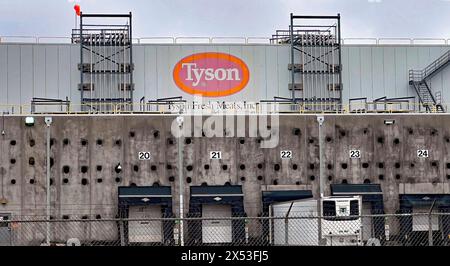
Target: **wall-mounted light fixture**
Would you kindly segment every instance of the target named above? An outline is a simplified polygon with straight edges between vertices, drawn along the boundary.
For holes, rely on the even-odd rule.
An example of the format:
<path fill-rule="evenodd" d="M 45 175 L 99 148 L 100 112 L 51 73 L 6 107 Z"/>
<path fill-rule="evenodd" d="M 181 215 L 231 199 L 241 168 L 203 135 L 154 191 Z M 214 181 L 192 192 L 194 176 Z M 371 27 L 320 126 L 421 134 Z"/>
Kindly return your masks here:
<path fill-rule="evenodd" d="M 384 120 L 384 124 L 387 125 L 391 125 L 395 124 L 395 120 L 391 119 L 386 119 L 388 120 Z"/>
<path fill-rule="evenodd" d="M 26 117 L 25 120 L 25 125 L 30 127 L 33 126 L 34 126 L 35 122 L 35 121 L 34 117 Z"/>

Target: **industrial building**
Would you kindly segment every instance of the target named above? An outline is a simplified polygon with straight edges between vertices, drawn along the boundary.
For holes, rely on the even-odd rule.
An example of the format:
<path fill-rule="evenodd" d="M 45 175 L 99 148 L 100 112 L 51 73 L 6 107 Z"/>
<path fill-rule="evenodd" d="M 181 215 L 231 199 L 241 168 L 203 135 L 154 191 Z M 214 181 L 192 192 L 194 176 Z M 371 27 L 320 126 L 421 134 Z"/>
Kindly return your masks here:
<path fill-rule="evenodd" d="M 0 108 L 1 112 L 0 167 L 1 184 L 0 213 L 5 219 L 31 217 L 59 219 L 162 218 L 179 218 L 181 194 L 185 217 L 265 217 L 272 205 L 281 202 L 328 196 L 362 196 L 362 214 L 392 214 L 428 211 L 432 205 L 439 212 L 448 213 L 450 208 L 450 117 L 445 103 L 450 102 L 449 43 L 445 40 L 386 40 L 373 43 L 348 43 L 341 37 L 340 16 L 292 16 L 288 30 L 279 30 L 266 42 L 249 38 L 230 40 L 208 38 L 205 43 L 194 43 L 182 38 L 163 44 L 157 38 L 135 39 L 132 34 L 132 13 L 120 15 L 81 14 L 79 27 L 73 30 L 70 43 L 24 42 L 0 39 Z M 221 221 L 219 226 L 200 220 L 187 222 L 186 242 L 191 243 L 240 243 L 248 237 L 266 239 L 269 230 L 264 221 L 260 230 L 245 227 L 244 220 Z M 108 224 L 113 233 L 105 234 L 90 230 L 77 230 L 77 238 L 110 241 L 120 238 L 127 243 L 151 242 L 173 244 L 175 222 L 170 219 L 143 224 L 126 223 L 126 237 L 115 223 Z M 199 94 L 204 104 L 213 103 L 222 108 L 229 105 L 222 120 L 243 118 L 247 135 L 241 137 L 235 133 L 238 122 L 226 123 L 221 136 L 209 137 L 213 128 L 188 128 L 183 138 L 173 136 L 173 124 L 181 115 L 185 122 L 195 120 L 199 113 L 176 109 L 195 107 Z M 375 238 L 385 241 L 386 223 L 390 229 L 391 241 L 403 242 L 414 229 L 413 216 L 403 219 L 370 221 L 366 239 Z M 250 120 L 255 117 L 267 119 L 266 129 L 279 136 L 278 146 L 261 149 L 262 135 L 251 135 Z M 450 232 L 450 218 L 443 216 L 434 222 L 436 238 L 447 243 Z M 201 123 L 216 114 L 209 109 L 201 108 Z M 29 242 L 40 241 L 46 237 L 37 230 L 34 236 L 27 235 Z M 106 25 L 89 22 L 106 19 L 119 21 Z M 54 240 L 65 241 L 73 235 L 54 235 Z M 150 230 L 144 235 L 135 229 L 141 226 Z M 192 234 L 199 227 L 204 227 L 201 234 Z M 276 109 L 263 114 L 265 106 Z M 81 223 L 72 223 L 73 228 L 86 226 Z M 241 111 L 234 104 L 245 104 Z M 272 116 L 277 116 L 277 123 L 273 124 Z"/>

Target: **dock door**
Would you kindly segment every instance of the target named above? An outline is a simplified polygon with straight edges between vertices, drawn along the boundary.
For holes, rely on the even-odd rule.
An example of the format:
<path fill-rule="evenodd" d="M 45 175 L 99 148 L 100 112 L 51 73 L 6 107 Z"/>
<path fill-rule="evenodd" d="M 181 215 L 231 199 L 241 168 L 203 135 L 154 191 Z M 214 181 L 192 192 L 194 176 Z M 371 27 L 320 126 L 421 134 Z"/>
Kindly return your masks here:
<path fill-rule="evenodd" d="M 231 220 L 202 220 L 202 243 L 232 243 L 232 224 Z M 224 218 L 228 218 L 232 217 L 231 205 L 202 205 L 202 217 L 206 218 L 211 217 Z"/>
<path fill-rule="evenodd" d="M 187 229 L 188 235 L 186 245 L 217 244 L 240 244 L 246 242 L 246 225 L 244 219 L 229 219 L 233 217 L 246 217 L 243 202 L 243 194 L 241 186 L 226 185 L 224 186 L 190 186 L 189 211 L 187 218 L 197 218 L 187 220 Z M 225 219 L 207 219 L 209 218 L 229 218 Z"/>
<path fill-rule="evenodd" d="M 119 225 L 120 239 L 123 245 L 131 244 L 136 245 L 160 245 L 164 244 L 168 245 L 173 244 L 174 240 L 173 236 L 174 222 L 172 219 L 168 219 L 162 220 L 162 218 L 173 218 L 172 207 L 172 200 L 171 187 L 167 186 L 133 186 L 129 187 L 118 187 L 119 217 L 124 219 L 124 222 Z"/>
<path fill-rule="evenodd" d="M 163 240 L 162 220 L 147 220 L 145 221 L 130 221 L 128 225 L 128 237 L 130 243 L 155 243 L 162 242 Z M 143 219 L 162 218 L 161 205 L 155 205 L 153 206 L 131 206 L 129 209 L 129 219 Z"/>

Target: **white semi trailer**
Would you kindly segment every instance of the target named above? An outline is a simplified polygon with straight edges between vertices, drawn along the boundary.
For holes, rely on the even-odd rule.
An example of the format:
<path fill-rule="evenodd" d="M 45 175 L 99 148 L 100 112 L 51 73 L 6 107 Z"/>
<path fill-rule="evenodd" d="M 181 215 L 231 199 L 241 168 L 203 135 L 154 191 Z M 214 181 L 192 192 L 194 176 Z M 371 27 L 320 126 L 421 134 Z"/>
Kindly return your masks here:
<path fill-rule="evenodd" d="M 269 220 L 270 228 L 270 241 L 275 245 L 296 245 L 315 246 L 319 245 L 336 246 L 351 246 L 362 245 L 362 223 L 361 216 L 362 200 L 360 196 L 351 196 L 347 197 L 323 197 L 320 212 L 320 219 L 318 213 L 319 200 L 309 199 L 285 202 L 272 204 L 270 208 L 270 216 L 274 218 Z"/>

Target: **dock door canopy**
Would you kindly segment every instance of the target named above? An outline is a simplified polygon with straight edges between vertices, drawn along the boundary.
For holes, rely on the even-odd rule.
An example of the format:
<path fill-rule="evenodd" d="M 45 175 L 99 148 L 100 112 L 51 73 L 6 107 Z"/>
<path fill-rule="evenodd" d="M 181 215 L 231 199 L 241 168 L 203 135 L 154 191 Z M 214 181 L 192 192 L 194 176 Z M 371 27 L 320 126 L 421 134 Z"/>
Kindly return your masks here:
<path fill-rule="evenodd" d="M 380 184 L 331 184 L 331 190 L 332 196 L 362 196 L 362 214 L 367 215 L 371 214 L 373 215 L 380 214 L 384 214 L 384 209 L 383 196 Z M 367 240 L 374 237 L 379 239 L 383 241 L 385 238 L 385 221 L 383 217 L 373 217 L 372 220 L 369 216 L 362 219 L 363 225 L 363 240 Z"/>
<path fill-rule="evenodd" d="M 143 244 L 170 243 L 173 241 L 173 231 L 174 221 L 160 220 L 162 218 L 173 218 L 171 187 L 167 186 L 163 186 L 141 187 L 133 186 L 131 187 L 119 187 L 118 191 L 119 215 L 121 218 L 142 219 L 142 221 L 132 221 L 123 223 L 124 227 L 122 231 L 119 224 L 119 230 L 124 232 L 122 236 L 126 244 L 137 243 Z"/>
<path fill-rule="evenodd" d="M 190 191 L 189 212 L 188 217 L 192 218 L 196 217 L 213 218 L 222 218 L 217 220 L 188 220 L 188 233 L 189 237 L 187 241 L 191 244 L 210 243 L 241 243 L 245 241 L 245 223 L 242 219 L 238 220 L 227 220 L 223 218 L 238 217 L 246 217 L 243 202 L 243 194 L 241 186 L 191 186 Z"/>

